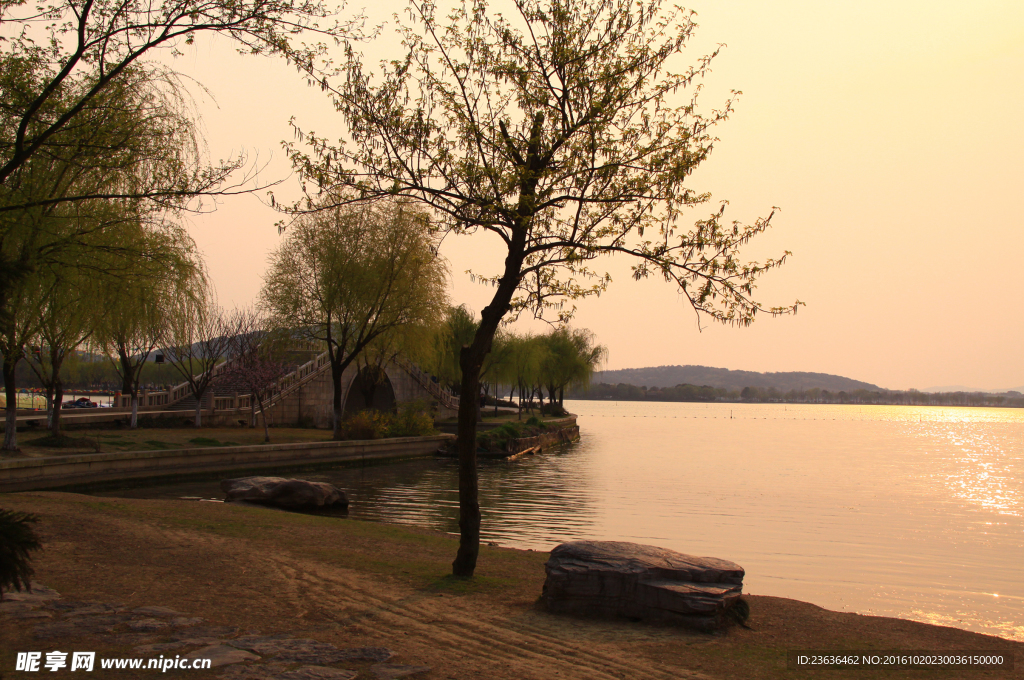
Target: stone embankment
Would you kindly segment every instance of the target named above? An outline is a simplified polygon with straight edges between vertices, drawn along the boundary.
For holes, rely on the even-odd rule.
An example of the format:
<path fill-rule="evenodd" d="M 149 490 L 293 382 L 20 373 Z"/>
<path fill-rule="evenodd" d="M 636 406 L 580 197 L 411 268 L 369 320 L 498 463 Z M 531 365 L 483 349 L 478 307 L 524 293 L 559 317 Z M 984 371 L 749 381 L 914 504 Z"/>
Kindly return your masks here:
<path fill-rule="evenodd" d="M 518 438 L 509 440 L 508 453 L 480 454 L 487 457 L 493 456 L 514 459 L 524 455 L 530 455 L 542 452 L 546 447 L 559 446 L 580 440 L 580 430 L 573 417 L 572 424 L 565 424 L 559 427 L 551 427 L 550 431 L 530 437 Z"/>
<path fill-rule="evenodd" d="M 0 493 L 64 488 L 129 479 L 170 479 L 224 472 L 312 469 L 337 465 L 432 456 L 455 437 L 451 435 L 443 434 L 433 436 L 354 441 L 330 441 L 171 450 L 84 454 L 0 460 Z"/>
<path fill-rule="evenodd" d="M 530 427 L 531 435 L 524 437 L 512 437 L 502 442 L 498 448 L 491 444 L 489 449 L 485 443 L 483 448 L 478 448 L 477 454 L 478 458 L 488 458 L 514 460 L 522 456 L 537 454 L 550 447 L 560 446 L 579 440 L 580 432 L 575 414 L 566 417 L 542 422 L 543 431 L 538 432 L 538 426 Z M 502 428 L 511 421 L 477 423 L 478 437 Z M 453 440 L 445 450 L 439 450 L 437 454 L 452 457 L 457 456 L 457 449 Z M 454 432 L 456 426 L 451 423 L 443 423 L 438 426 L 444 431 Z M 510 422 L 523 425 L 517 421 Z"/>

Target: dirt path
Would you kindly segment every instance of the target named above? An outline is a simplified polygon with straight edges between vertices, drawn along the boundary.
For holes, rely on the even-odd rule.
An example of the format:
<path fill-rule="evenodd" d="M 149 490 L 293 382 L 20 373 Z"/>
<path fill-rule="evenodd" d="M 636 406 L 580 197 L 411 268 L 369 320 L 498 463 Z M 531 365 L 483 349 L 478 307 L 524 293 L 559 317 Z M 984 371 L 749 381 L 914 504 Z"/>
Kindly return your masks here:
<path fill-rule="evenodd" d="M 245 632 L 282 633 L 344 647 L 385 647 L 395 652 L 394 663 L 429 666 L 432 670 L 418 679 L 520 678 L 524 680 L 642 678 L 849 678 L 850 670 L 809 672 L 786 670 L 786 651 L 793 649 L 895 649 L 940 651 L 994 649 L 1016 656 L 1015 671 L 856 671 L 856 677 L 959 678 L 1024 677 L 1024 644 L 915 622 L 830 612 L 804 603 L 776 598 L 750 597 L 752 630 L 734 628 L 721 635 L 706 635 L 670 627 L 618 621 L 590 621 L 549 615 L 535 605 L 543 582 L 545 554 L 491 547 L 483 550 L 478 577 L 471 584 L 446 577 L 455 542 L 441 534 L 342 519 L 315 517 L 226 504 L 98 498 L 62 493 L 27 493 L 0 496 L 0 506 L 38 513 L 45 546 L 36 563 L 36 579 L 75 601 L 123 603 L 124 607 L 163 606 L 205 619 L 203 625 L 236 627 Z M 0 616 L 0 677 L 8 678 L 17 651 L 75 648 L 128 655 L 135 646 L 164 642 L 166 635 L 117 632 L 108 636 L 40 640 L 29 623 Z M 374 678 L 371 661 L 338 665 Z M 190 677 L 219 677 L 226 668 L 187 672 Z"/>

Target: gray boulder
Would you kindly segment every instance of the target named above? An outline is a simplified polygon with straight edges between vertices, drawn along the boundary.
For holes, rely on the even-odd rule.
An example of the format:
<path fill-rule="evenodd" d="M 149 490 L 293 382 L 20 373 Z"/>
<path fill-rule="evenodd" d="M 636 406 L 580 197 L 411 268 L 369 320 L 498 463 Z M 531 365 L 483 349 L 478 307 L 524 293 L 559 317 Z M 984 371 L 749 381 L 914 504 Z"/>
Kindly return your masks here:
<path fill-rule="evenodd" d="M 695 557 L 658 547 L 625 542 L 603 541 L 574 541 L 559 545 L 552 552 L 545 566 L 547 575 L 542 598 L 549 611 L 594 616 L 620 616 L 648 620 L 672 621 L 703 630 L 709 630 L 722 626 L 728 619 L 726 612 L 740 599 L 744 571 L 738 564 L 715 558 Z"/>
<path fill-rule="evenodd" d="M 263 477 L 257 476 L 225 480 L 221 482 L 221 490 L 225 493 L 227 502 L 242 501 L 265 504 L 291 510 L 314 510 L 347 508 L 348 502 L 345 492 L 328 483 L 273 477 Z"/>

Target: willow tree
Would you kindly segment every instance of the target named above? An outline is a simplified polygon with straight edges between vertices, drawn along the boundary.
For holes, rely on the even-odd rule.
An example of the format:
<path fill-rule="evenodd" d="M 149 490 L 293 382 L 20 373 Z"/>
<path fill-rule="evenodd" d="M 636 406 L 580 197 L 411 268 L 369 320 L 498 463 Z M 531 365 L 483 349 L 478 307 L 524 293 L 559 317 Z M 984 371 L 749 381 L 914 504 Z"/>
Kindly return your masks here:
<path fill-rule="evenodd" d="M 37 332 L 26 358 L 29 366 L 44 388 L 47 405 L 47 425 L 52 435 L 58 439 L 61 435 L 61 420 L 66 362 L 74 358 L 74 353 L 93 333 L 101 313 L 99 288 L 108 283 L 101 278 L 90 277 L 74 268 L 53 269 L 52 285 L 48 286 L 37 313 L 39 321 Z"/>
<path fill-rule="evenodd" d="M 593 373 L 604 360 L 607 354 L 607 348 L 596 343 L 595 335 L 587 329 L 574 329 L 563 326 L 542 337 L 542 342 L 544 350 L 539 371 L 541 384 L 548 390 L 549 406 L 554 409 L 557 397 L 559 409 L 563 404 L 565 387 L 571 385 L 584 386 L 588 384 Z"/>
<path fill-rule="evenodd" d="M 342 374 L 373 342 L 400 329 L 438 323 L 446 303 L 447 265 L 437 254 L 426 214 L 411 207 L 408 201 L 388 199 L 353 207 L 338 206 L 299 216 L 289 229 L 284 244 L 272 255 L 261 298 L 279 326 L 291 329 L 328 350 L 333 388 L 333 426 L 335 438 L 341 438 L 342 394 Z"/>
<path fill-rule="evenodd" d="M 309 36 L 336 40 L 351 36 L 360 19 L 339 22 L 332 7 L 316 0 L 52 0 L 48 1 L 6 0 L 0 4 L 0 23 L 6 28 L 0 49 L 0 194 L 25 164 L 38 155 L 60 153 L 59 133 L 70 126 L 81 125 L 109 89 L 123 86 L 142 63 L 165 49 L 176 55 L 181 44 L 191 44 L 197 35 L 217 33 L 234 39 L 243 53 L 278 54 L 298 64 L 307 64 L 325 48 Z M 173 183 L 158 187 L 137 187 L 103 192 L 103 196 L 127 198 L 177 197 L 179 188 Z M 91 194 L 81 192 L 26 202 L 87 200 Z M 117 144 L 106 147 L 116 152 Z"/>
<path fill-rule="evenodd" d="M 131 253 L 119 253 L 111 262 L 111 268 L 120 273 L 115 280 L 108 280 L 104 288 L 102 302 L 104 312 L 95 329 L 94 342 L 110 361 L 122 384 L 121 392 L 130 396 L 131 407 L 130 428 L 137 428 L 137 423 L 142 371 L 149 358 L 168 334 L 172 316 L 171 302 L 186 296 L 196 295 L 196 281 L 200 279 L 199 257 L 192 240 L 183 229 L 152 230 L 139 225 L 132 234 L 126 229 L 123 237 L 132 239 Z M 146 253 L 144 257 L 137 257 L 136 252 Z"/>
<path fill-rule="evenodd" d="M 5 430 L 1 451 L 18 451 L 17 442 L 17 412 L 16 368 L 25 355 L 26 347 L 39 330 L 41 322 L 40 312 L 53 281 L 37 276 L 20 279 L 14 288 L 11 302 L 8 307 L 8 312 L 0 317 L 0 351 L 5 392 Z"/>
<path fill-rule="evenodd" d="M 460 362 L 461 348 L 471 343 L 477 331 L 479 324 L 473 311 L 464 305 L 449 307 L 446 312 L 444 321 L 438 329 L 432 340 L 427 366 L 445 386 L 461 396 L 460 389 L 462 382 Z M 492 348 L 479 372 L 485 399 L 491 386 L 495 389 L 495 409 L 497 412 L 497 398 L 499 382 L 503 379 L 503 369 L 510 359 L 511 346 L 506 341 L 510 336 L 499 329 L 492 341 Z M 466 399 L 476 399 L 478 420 L 482 419 L 481 395 L 466 395 Z"/>
<path fill-rule="evenodd" d="M 728 324 L 747 325 L 760 313 L 781 314 L 797 308 L 765 308 L 752 297 L 757 277 L 781 265 L 786 256 L 757 263 L 740 260 L 739 248 L 769 227 L 771 216 L 748 225 L 725 222 L 723 210 L 710 209 L 690 227 L 681 223 L 688 211 L 709 204 L 710 196 L 691 187 L 688 177 L 713 149 L 713 128 L 731 113 L 732 101 L 706 115 L 697 109 L 698 80 L 707 72 L 715 52 L 680 70 L 675 64 L 696 27 L 693 13 L 663 9 L 660 0 L 515 0 L 510 17 L 491 12 L 484 0 L 468 0 L 444 17 L 431 2 L 411 2 L 408 22 L 399 26 L 405 55 L 368 68 L 353 53 L 332 95 L 346 125 L 347 140 L 336 144 L 314 132 L 304 133 L 290 150 L 293 161 L 311 185 L 355 188 L 361 197 L 396 195 L 421 201 L 438 216 L 434 228 L 462 234 L 481 232 L 498 241 L 506 252 L 502 271 L 484 275 L 495 287 L 473 341 L 461 351 L 462 394 L 477 394 L 480 371 L 498 326 L 506 316 L 526 310 L 564 320 L 572 316 L 574 301 L 603 292 L 611 278 L 593 263 L 601 255 L 620 255 L 633 260 L 633 277 L 659 276 L 678 287 L 697 313 Z M 478 498 L 473 401 L 461 401 L 458 434 L 461 543 L 453 568 L 455 575 L 472 575 L 478 554 L 480 516 Z"/>
<path fill-rule="evenodd" d="M 191 207 L 194 196 L 220 184 L 238 163 L 212 167 L 204 161 L 203 144 L 187 94 L 172 73 L 157 67 L 132 67 L 92 98 L 76 116 L 47 137 L 47 144 L 19 165 L 0 188 L 0 318 L 7 314 L 12 293 L 19 280 L 46 269 L 75 269 L 85 276 L 117 276 L 110 254 L 122 255 L 121 264 L 148 257 L 146 242 L 119 236 L 122 229 L 129 235 L 138 223 L 159 230 L 178 213 Z M 58 111 L 78 100 L 83 83 L 66 83 L 47 100 L 49 106 Z M 30 79 L 27 84 L 0 70 L 0 90 L 22 96 L 39 86 Z M 12 123 L 0 114 L 3 125 Z"/>

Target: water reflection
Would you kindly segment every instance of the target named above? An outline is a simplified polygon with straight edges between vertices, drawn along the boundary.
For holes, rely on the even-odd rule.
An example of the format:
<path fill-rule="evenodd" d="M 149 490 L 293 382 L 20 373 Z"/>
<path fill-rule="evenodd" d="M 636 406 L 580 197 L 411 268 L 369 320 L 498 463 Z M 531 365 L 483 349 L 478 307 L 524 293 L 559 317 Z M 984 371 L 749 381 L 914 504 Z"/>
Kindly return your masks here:
<path fill-rule="evenodd" d="M 583 441 L 559 453 L 529 458 L 516 463 L 484 463 L 479 471 L 484 541 L 543 550 L 576 537 L 655 543 L 690 554 L 715 556 L 736 561 L 747 569 L 746 591 L 797 598 L 833 609 L 909 618 L 1024 639 L 1024 585 L 1020 565 L 1024 563 L 1024 414 L 1021 410 L 929 407 L 572 402 L 569 407 L 580 415 Z M 351 517 L 417 525 L 457 533 L 457 468 L 451 460 L 424 460 L 394 465 L 329 471 L 303 477 L 335 483 L 351 495 Z M 215 483 L 112 492 L 146 497 L 221 496 Z"/>

